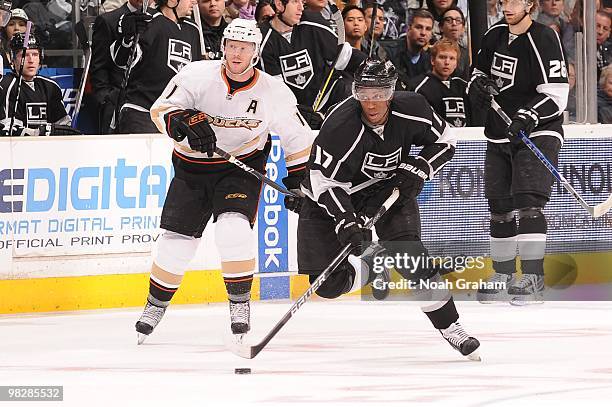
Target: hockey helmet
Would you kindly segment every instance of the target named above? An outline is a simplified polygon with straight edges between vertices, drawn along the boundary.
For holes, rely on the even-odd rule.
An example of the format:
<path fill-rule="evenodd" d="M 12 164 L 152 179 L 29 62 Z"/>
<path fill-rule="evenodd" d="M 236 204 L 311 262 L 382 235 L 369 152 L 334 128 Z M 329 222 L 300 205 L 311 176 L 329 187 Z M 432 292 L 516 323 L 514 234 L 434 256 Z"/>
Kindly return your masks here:
<path fill-rule="evenodd" d="M 11 10 L 11 15 L 10 19 L 20 19 L 25 21 L 29 21 L 29 18 L 27 14 L 23 9 L 17 8 Z"/>
<path fill-rule="evenodd" d="M 257 26 L 256 21 L 252 20 L 248 20 L 240 18 L 236 18 L 224 29 L 223 36 L 221 43 L 221 51 L 223 55 L 223 61 L 225 61 L 225 46 L 226 40 L 232 40 L 246 42 L 250 42 L 254 44 L 254 53 L 249 66 L 247 70 L 256 65 L 259 59 L 260 53 L 260 45 L 262 41 L 262 35 L 260 30 Z"/>
<path fill-rule="evenodd" d="M 25 38 L 25 34 L 20 32 L 16 32 L 13 36 L 10 41 L 9 46 L 11 50 L 13 58 L 15 57 L 17 53 L 25 48 L 32 49 L 39 49 L 42 55 L 42 46 L 40 38 L 35 33 L 31 33 L 28 39 L 28 43 L 24 45 Z"/>
<path fill-rule="evenodd" d="M 361 101 L 366 100 L 377 100 L 379 101 L 388 100 L 392 98 L 396 83 L 398 78 L 398 74 L 393 64 L 389 61 L 385 61 L 375 58 L 367 58 L 357 69 L 354 75 L 354 80 L 352 86 L 352 93 L 354 98 Z"/>

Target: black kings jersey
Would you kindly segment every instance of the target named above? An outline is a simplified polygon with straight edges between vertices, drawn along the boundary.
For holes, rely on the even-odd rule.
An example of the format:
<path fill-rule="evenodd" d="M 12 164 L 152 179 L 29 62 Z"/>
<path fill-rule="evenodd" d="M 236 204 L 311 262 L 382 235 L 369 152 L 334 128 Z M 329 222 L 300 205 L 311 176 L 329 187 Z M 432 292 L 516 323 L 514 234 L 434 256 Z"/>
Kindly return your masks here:
<path fill-rule="evenodd" d="M 179 25 L 159 12 L 154 15 L 146 31 L 140 36 L 136 57 L 133 62 L 123 107 L 148 112 L 154 101 L 159 97 L 171 78 L 179 72 L 183 66 L 192 61 L 201 59 L 201 53 L 197 25 L 189 19 L 183 19 Z M 111 48 L 113 60 L 120 68 L 125 68 L 131 47 L 126 46 L 121 38 L 114 42 Z"/>
<path fill-rule="evenodd" d="M 313 144 L 307 167 L 308 171 L 302 187 L 303 192 L 325 209 L 333 218 L 345 212 L 354 212 L 360 201 L 380 186 L 374 185 L 381 181 L 390 179 L 400 163 L 405 161 L 410 154 L 412 146 L 422 146 L 419 156 L 425 159 L 430 167 L 429 179 L 433 178 L 437 171 L 453 157 L 456 142 L 451 129 L 433 110 L 422 95 L 411 92 L 401 91 L 395 93 L 391 103 L 389 116 L 385 126 L 372 129 L 361 120 L 362 112 L 360 103 L 351 97 L 335 106 L 327 116 L 318 135 Z"/>
<path fill-rule="evenodd" d="M 268 22 L 262 24 L 261 29 L 263 37 L 261 49 L 260 69 L 268 74 L 282 78 L 295 95 L 299 104 L 312 106 L 328 71 L 328 68 L 334 60 L 339 51 L 337 35 L 319 13 L 305 10 L 302 15 L 301 21 L 293 28 L 290 34 L 290 41 L 281 34 L 272 28 Z M 351 60 L 345 69 L 350 72 L 356 68 L 364 55 L 357 51 L 353 53 Z"/>
<path fill-rule="evenodd" d="M 435 111 L 451 125 L 454 127 L 464 127 L 470 125 L 470 114 L 469 103 L 466 92 L 467 82 L 459 77 L 452 77 L 445 81 L 441 80 L 431 72 L 422 76 L 416 78 L 410 85 L 411 89 L 424 96 Z"/>
<path fill-rule="evenodd" d="M 534 109 L 539 115 L 539 125 L 530 136 L 550 135 L 560 138 L 563 142 L 562 113 L 566 108 L 569 89 L 567 68 L 559 37 L 554 30 L 537 22 L 533 22 L 527 32 L 517 36 L 510 34 L 507 23 L 503 20 L 490 28 L 485 34 L 477 59 L 473 75 L 484 73 L 495 81 L 500 90 L 500 94 L 495 99 L 511 118 L 520 107 Z M 507 126 L 494 110 L 490 108 L 485 124 L 485 135 L 491 140 L 507 141 L 505 134 Z"/>
<path fill-rule="evenodd" d="M 23 80 L 19 97 L 19 102 L 16 109 L 15 118 L 22 123 L 24 127 L 33 128 L 38 128 L 42 125 L 53 124 L 69 125 L 71 120 L 66 111 L 63 101 L 62 91 L 56 82 L 48 78 L 40 76 L 35 76 L 31 82 Z M 9 120 L 12 114 L 17 96 L 18 77 L 14 72 L 10 72 L 2 78 L 0 82 L 2 102 L 2 111 L 0 114 L 0 118 L 3 122 Z M 8 128 L 8 124 L 4 127 Z"/>

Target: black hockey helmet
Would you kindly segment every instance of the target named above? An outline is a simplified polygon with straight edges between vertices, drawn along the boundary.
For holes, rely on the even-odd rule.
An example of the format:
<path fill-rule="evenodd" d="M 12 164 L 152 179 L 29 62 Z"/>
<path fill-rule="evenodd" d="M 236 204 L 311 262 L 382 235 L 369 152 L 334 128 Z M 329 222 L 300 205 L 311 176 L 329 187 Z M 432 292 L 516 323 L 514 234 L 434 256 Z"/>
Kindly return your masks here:
<path fill-rule="evenodd" d="M 25 39 L 25 34 L 20 32 L 16 32 L 13 36 L 10 41 L 9 46 L 12 53 L 13 59 L 16 55 L 16 54 L 24 48 L 33 49 L 38 49 L 42 52 L 43 49 L 40 37 L 34 32 L 31 32 L 28 40 L 27 47 L 24 43 Z"/>
<path fill-rule="evenodd" d="M 358 100 L 371 100 L 361 92 L 366 89 L 379 89 L 382 93 L 375 99 L 382 100 L 388 100 L 392 97 L 398 77 L 398 74 L 393 64 L 389 61 L 385 61 L 375 58 L 368 58 L 362 62 L 355 72 L 352 90 L 354 98 Z"/>

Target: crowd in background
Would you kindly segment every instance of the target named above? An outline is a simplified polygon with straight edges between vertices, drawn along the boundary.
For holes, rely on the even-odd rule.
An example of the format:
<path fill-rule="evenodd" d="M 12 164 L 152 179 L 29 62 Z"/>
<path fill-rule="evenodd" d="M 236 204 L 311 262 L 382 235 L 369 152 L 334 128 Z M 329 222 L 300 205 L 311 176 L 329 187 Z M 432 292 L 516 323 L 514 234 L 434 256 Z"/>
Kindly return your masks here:
<path fill-rule="evenodd" d="M 468 37 L 468 0 L 382 0 L 375 18 L 377 23 L 374 30 L 375 43 L 373 53 L 379 57 L 391 60 L 400 72 L 400 80 L 414 91 L 423 76 L 432 73 L 445 82 L 451 77 L 469 80 L 471 58 Z M 0 49 L 5 70 L 10 67 L 9 40 L 16 31 L 25 31 L 26 20 L 32 21 L 44 42 L 44 48 L 52 50 L 72 49 L 76 47 L 73 24 L 75 12 L 85 15 L 98 5 L 97 0 L 14 0 L 13 5 L 13 16 L 0 35 Z M 255 19 L 260 23 L 275 16 L 274 0 L 198 0 L 206 59 L 221 59 L 221 38 L 226 25 L 235 18 Z M 569 120 L 575 120 L 576 107 L 575 92 L 576 75 L 575 62 L 575 33 L 582 31 L 582 0 L 538 0 L 539 6 L 534 19 L 556 30 L 559 34 L 566 56 L 571 91 L 568 106 Z M 321 14 L 334 30 L 339 30 L 332 14 L 337 6 L 342 12 L 346 41 L 366 54 L 370 52 L 372 4 L 359 0 L 336 0 L 334 4 L 326 0 L 303 0 L 304 7 Z M 612 24 L 612 0 L 597 0 L 596 30 L 597 38 L 598 110 L 599 122 L 612 124 L 612 69 L 608 67 L 612 60 L 612 46 L 610 35 Z M 488 25 L 493 24 L 503 18 L 498 0 L 488 0 Z M 72 66 L 72 58 L 64 56 L 46 56 L 43 64 L 58 67 Z M 98 12 L 104 14 L 125 5 L 125 0 L 102 0 Z M 441 49 L 445 60 L 432 64 L 441 53 L 431 54 Z M 135 7 L 142 6 L 142 0 L 129 0 Z M 443 40 L 439 48 L 433 46 Z M 480 124 L 473 121 L 467 124 Z M 154 6 L 153 0 L 148 6 Z"/>

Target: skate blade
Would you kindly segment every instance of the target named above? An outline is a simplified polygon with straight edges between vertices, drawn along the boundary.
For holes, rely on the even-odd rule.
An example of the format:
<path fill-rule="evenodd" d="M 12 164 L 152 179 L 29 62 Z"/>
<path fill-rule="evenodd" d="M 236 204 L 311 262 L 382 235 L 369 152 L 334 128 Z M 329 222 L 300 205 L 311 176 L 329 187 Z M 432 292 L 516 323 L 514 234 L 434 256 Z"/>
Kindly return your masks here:
<path fill-rule="evenodd" d="M 482 359 L 479 353 L 478 349 L 468 355 L 466 355 L 467 358 L 472 361 L 478 361 L 478 362 L 482 361 Z"/>
<path fill-rule="evenodd" d="M 138 332 L 137 335 L 137 344 L 139 345 L 143 344 L 146 339 L 149 336 Z"/>
<path fill-rule="evenodd" d="M 542 296 L 538 296 L 534 298 L 534 297 L 529 295 L 527 296 L 515 296 L 510 299 L 509 303 L 514 306 L 522 306 L 542 304 L 544 303 Z"/>

